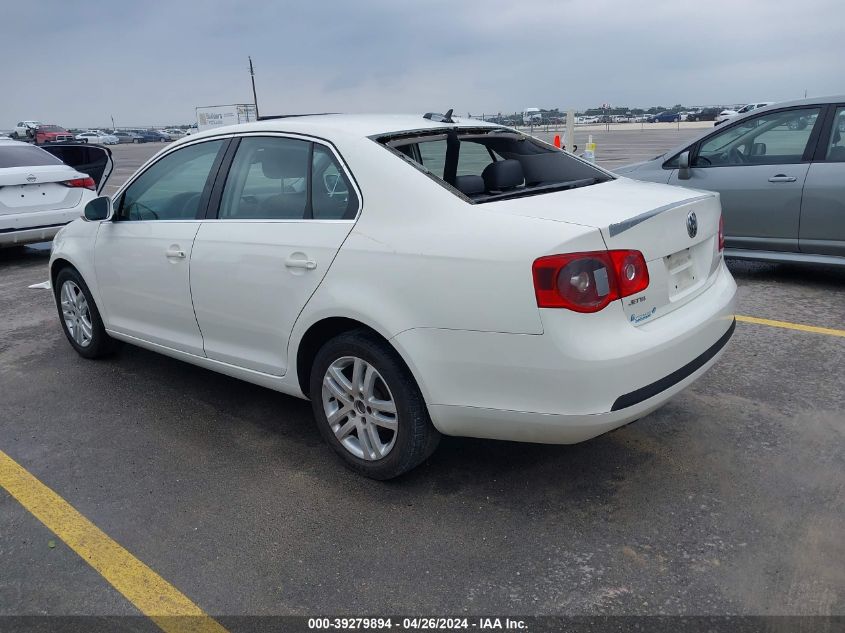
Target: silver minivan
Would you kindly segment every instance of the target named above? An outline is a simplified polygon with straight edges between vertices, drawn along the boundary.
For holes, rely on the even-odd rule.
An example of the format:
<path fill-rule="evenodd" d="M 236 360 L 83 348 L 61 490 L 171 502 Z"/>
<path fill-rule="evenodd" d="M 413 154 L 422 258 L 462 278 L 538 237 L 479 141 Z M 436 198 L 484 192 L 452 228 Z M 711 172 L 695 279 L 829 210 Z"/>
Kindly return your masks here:
<path fill-rule="evenodd" d="M 616 173 L 630 178 L 719 192 L 722 202 L 727 256 L 760 260 L 817 263 L 845 266 L 845 96 L 809 99 L 774 104 L 737 117 L 652 160 L 615 169 Z"/>

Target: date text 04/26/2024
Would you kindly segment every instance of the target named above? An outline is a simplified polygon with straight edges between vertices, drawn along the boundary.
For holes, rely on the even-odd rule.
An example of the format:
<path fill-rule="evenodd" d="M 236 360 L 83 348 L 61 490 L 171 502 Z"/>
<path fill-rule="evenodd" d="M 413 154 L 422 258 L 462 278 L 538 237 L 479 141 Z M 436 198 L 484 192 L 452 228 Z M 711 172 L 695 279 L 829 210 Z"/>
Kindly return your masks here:
<path fill-rule="evenodd" d="M 350 618 L 309 618 L 307 627 L 311 630 L 392 630 L 405 631 L 428 630 L 527 630 L 526 624 L 523 620 L 507 618 L 489 617 L 474 618 L 422 617 L 388 618 L 373 618 L 354 617 Z"/>

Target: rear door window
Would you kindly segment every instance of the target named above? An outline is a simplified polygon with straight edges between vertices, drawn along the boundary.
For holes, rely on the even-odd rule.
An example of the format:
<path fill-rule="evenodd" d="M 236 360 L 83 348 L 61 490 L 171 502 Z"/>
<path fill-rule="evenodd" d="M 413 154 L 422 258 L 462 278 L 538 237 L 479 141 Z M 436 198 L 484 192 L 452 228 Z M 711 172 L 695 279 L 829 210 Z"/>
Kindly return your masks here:
<path fill-rule="evenodd" d="M 311 181 L 312 185 L 311 193 L 312 215 L 314 219 L 333 220 L 354 218 L 358 209 L 358 199 L 348 178 L 338 163 L 337 159 L 329 149 L 319 144 L 314 144 Z"/>
<path fill-rule="evenodd" d="M 839 107 L 836 111 L 826 154 L 826 160 L 832 162 L 845 162 L 845 108 Z"/>
<path fill-rule="evenodd" d="M 304 220 L 308 219 L 335 220 L 355 218 L 358 208 L 358 198 L 346 174 L 329 148 L 306 140 L 280 137 L 243 137 L 240 142 L 225 183 L 218 217 L 222 219 L 241 220 Z"/>
<path fill-rule="evenodd" d="M 220 219 L 303 219 L 307 208 L 308 184 L 308 164 L 310 143 L 302 140 L 274 137 L 246 137 L 241 140 L 226 181 L 219 215 Z"/>

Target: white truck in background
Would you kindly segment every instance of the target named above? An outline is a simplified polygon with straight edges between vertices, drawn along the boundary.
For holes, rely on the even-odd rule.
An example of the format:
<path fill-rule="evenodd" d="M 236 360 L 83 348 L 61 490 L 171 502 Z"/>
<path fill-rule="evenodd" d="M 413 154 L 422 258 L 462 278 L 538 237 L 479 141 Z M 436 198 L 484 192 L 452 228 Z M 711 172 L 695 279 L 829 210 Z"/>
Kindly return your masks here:
<path fill-rule="evenodd" d="M 200 132 L 218 127 L 256 121 L 257 119 L 255 106 L 252 104 L 234 104 L 230 105 L 202 106 L 196 108 L 196 131 Z"/>
<path fill-rule="evenodd" d="M 527 107 L 523 112 L 523 125 L 529 126 L 538 125 L 542 123 L 542 118 L 541 109 L 534 107 Z"/>

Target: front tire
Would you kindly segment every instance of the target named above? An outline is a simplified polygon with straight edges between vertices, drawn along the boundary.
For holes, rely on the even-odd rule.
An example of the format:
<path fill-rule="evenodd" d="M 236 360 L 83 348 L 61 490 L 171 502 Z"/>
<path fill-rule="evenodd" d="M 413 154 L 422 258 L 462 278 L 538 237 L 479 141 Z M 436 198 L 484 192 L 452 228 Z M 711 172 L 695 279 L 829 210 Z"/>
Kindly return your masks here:
<path fill-rule="evenodd" d="M 63 331 L 74 350 L 83 357 L 91 359 L 99 358 L 112 354 L 118 343 L 106 333 L 101 317 L 89 289 L 80 275 L 75 269 L 67 267 L 60 271 L 56 278 L 54 290 L 58 312 Z"/>
<path fill-rule="evenodd" d="M 344 333 L 326 343 L 317 354 L 311 370 L 309 389 L 313 410 L 321 435 L 349 468 L 372 479 L 384 480 L 396 477 L 414 468 L 432 454 L 439 442 L 440 435 L 431 422 L 423 397 L 413 377 L 395 350 L 382 340 L 366 330 L 360 329 Z"/>

